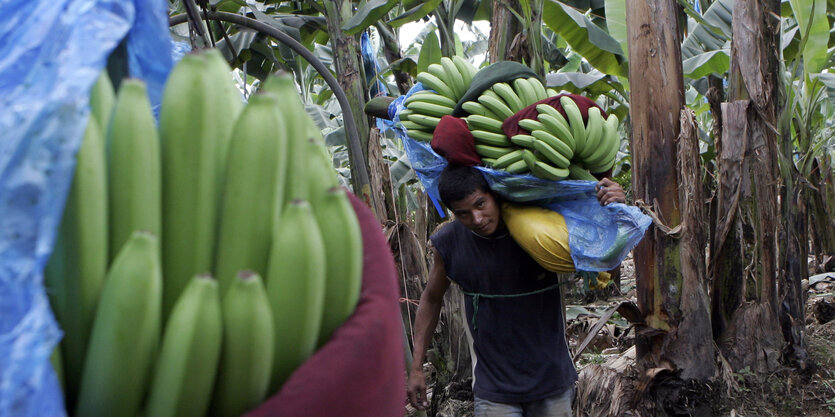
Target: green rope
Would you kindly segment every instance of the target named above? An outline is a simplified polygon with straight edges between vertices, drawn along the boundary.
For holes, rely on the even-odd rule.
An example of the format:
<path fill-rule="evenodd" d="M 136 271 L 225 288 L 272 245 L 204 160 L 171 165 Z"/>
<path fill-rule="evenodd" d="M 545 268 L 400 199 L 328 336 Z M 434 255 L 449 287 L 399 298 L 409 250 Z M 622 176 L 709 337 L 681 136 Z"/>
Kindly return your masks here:
<path fill-rule="evenodd" d="M 481 297 L 488 298 L 511 298 L 527 296 L 538 294 L 558 288 L 563 283 L 557 283 L 550 286 L 540 289 L 524 293 L 514 294 L 490 294 L 474 293 L 463 291 L 462 292 L 466 295 L 473 297 L 473 306 L 472 327 L 474 333 L 477 329 L 476 316 L 477 318 L 479 300 Z"/>

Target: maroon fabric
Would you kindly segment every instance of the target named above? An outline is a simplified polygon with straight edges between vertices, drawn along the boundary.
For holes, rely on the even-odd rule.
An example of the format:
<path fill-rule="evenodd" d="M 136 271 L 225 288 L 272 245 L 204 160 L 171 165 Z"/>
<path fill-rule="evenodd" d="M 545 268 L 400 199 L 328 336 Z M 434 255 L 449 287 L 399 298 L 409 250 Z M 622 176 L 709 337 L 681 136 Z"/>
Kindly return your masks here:
<path fill-rule="evenodd" d="M 434 131 L 431 146 L 434 151 L 445 158 L 450 164 L 466 166 L 482 165 L 481 157 L 476 153 L 475 146 L 475 140 L 464 119 L 455 117 L 448 115 L 444 115 Z"/>
<path fill-rule="evenodd" d="M 279 392 L 246 416 L 251 417 L 281 416 L 330 417 L 403 416 L 406 398 L 405 385 L 405 367 L 400 310 L 397 302 L 399 292 L 394 261 L 388 244 L 375 217 L 359 198 L 349 193 L 361 227 L 364 249 L 362 288 L 358 305 L 354 313 L 314 355 L 295 371 Z"/>
<path fill-rule="evenodd" d="M 559 111 L 567 121 L 567 116 L 560 103 L 560 97 L 567 96 L 573 99 L 577 105 L 583 118 L 584 124 L 587 120 L 588 116 L 588 109 L 593 106 L 599 108 L 604 119 L 608 117 L 605 111 L 592 100 L 584 96 L 573 94 L 559 94 L 559 95 L 547 98 L 530 105 L 524 108 L 503 122 L 502 128 L 504 132 L 508 137 L 512 137 L 518 134 L 529 134 L 530 132 L 522 128 L 518 124 L 519 121 L 525 119 L 536 119 L 538 112 L 535 107 L 540 104 L 546 104 L 550 105 Z"/>

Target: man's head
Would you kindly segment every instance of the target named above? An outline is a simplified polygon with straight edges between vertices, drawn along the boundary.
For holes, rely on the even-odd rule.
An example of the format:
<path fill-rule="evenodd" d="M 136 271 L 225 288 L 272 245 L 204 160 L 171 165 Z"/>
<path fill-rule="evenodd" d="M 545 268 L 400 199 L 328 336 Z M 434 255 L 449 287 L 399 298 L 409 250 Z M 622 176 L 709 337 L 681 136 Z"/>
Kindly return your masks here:
<path fill-rule="evenodd" d="M 501 224 L 500 208 L 497 200 L 490 190 L 487 182 L 479 170 L 473 167 L 448 165 L 441 174 L 438 182 L 439 193 L 442 201 L 455 215 L 458 220 L 472 231 L 482 236 L 488 236 L 493 234 Z"/>

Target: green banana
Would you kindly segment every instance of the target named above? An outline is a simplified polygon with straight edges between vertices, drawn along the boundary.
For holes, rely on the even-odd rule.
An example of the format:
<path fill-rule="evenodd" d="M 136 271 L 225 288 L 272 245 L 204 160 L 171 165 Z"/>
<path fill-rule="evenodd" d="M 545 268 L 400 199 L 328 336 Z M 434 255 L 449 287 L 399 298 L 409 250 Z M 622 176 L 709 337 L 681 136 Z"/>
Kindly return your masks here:
<path fill-rule="evenodd" d="M 532 135 L 519 134 L 512 137 L 510 139 L 513 144 L 526 148 L 533 149 L 533 143 L 535 139 Z"/>
<path fill-rule="evenodd" d="M 362 278 L 363 260 L 363 242 L 359 224 L 353 208 L 344 189 L 340 187 L 334 187 L 329 190 L 324 198 L 312 207 L 320 230 L 325 231 L 322 236 L 326 264 L 324 306 L 318 340 L 319 347 L 331 338 L 332 333 L 353 313 L 359 298 Z"/>
<path fill-rule="evenodd" d="M 409 121 L 416 123 L 430 129 L 434 131 L 434 129 L 440 122 L 440 118 L 416 113 L 414 113 L 409 116 Z"/>
<path fill-rule="evenodd" d="M 471 127 L 471 130 L 476 129 L 486 130 L 486 131 L 503 134 L 502 126 L 502 122 L 498 120 L 485 116 L 475 114 L 466 117 L 467 124 Z"/>
<path fill-rule="evenodd" d="M 517 149 L 497 159 L 495 163 L 495 167 L 501 169 L 521 160 L 522 161 L 523 149 Z"/>
<path fill-rule="evenodd" d="M 570 161 L 561 154 L 555 150 L 545 142 L 537 139 L 533 144 L 535 149 L 550 163 L 559 168 L 566 168 L 570 165 Z"/>
<path fill-rule="evenodd" d="M 300 181 L 307 184 L 308 191 L 304 198 L 315 208 L 322 199 L 324 199 L 330 189 L 339 185 L 338 177 L 338 173 L 334 168 L 331 155 L 323 143 L 312 139 L 309 139 L 305 148 L 306 153 L 302 156 L 306 158 L 306 181 Z"/>
<path fill-rule="evenodd" d="M 590 174 L 588 170 L 577 164 L 571 163 L 568 168 L 569 170 L 569 174 L 568 179 L 579 180 L 598 181 L 594 176 Z"/>
<path fill-rule="evenodd" d="M 514 113 L 519 111 L 525 107 L 522 102 L 522 101 L 510 85 L 502 82 L 494 84 L 491 88 L 494 92 L 500 96 L 512 111 Z"/>
<path fill-rule="evenodd" d="M 566 178 L 570 173 L 567 168 L 557 168 L 552 166 L 545 162 L 541 161 L 536 161 L 534 165 L 531 169 L 531 172 L 536 176 L 540 178 L 551 180 L 561 180 Z"/>
<path fill-rule="evenodd" d="M 522 159 L 525 163 L 529 171 L 532 171 L 536 166 L 537 159 L 534 153 L 530 150 L 524 148 L 522 156 Z"/>
<path fill-rule="evenodd" d="M 492 168 L 494 168 L 495 162 L 496 164 L 496 159 L 494 158 L 481 158 L 482 161 L 484 166 Z"/>
<path fill-rule="evenodd" d="M 431 142 L 432 138 L 432 133 L 420 130 L 407 129 L 407 135 L 413 139 L 420 141 L 427 142 Z"/>
<path fill-rule="evenodd" d="M 552 88 L 547 88 L 546 92 L 547 92 L 548 97 L 553 97 L 559 95 L 560 93 L 556 90 Z"/>
<path fill-rule="evenodd" d="M 218 215 L 219 187 L 217 183 L 217 157 L 222 142 L 214 128 L 215 124 L 209 119 L 226 117 L 215 111 L 216 106 L 210 102 L 217 96 L 210 91 L 216 88 L 205 69 L 207 63 L 202 55 L 190 54 L 183 57 L 172 70 L 164 89 L 160 117 L 160 128 L 163 192 L 163 221 L 162 252 L 164 284 L 163 299 L 163 317 L 167 317 L 177 299 L 194 274 L 211 271 Z"/>
<path fill-rule="evenodd" d="M 470 130 L 477 144 L 481 144 L 486 145 L 502 147 L 512 147 L 512 142 L 502 133 L 496 133 L 480 130 Z"/>
<path fill-rule="evenodd" d="M 588 110 L 588 119 L 585 132 L 586 134 L 586 146 L 579 156 L 581 159 L 585 160 L 598 149 L 602 138 L 603 126 L 605 122 L 601 115 L 600 109 L 596 107 L 590 107 Z"/>
<path fill-rule="evenodd" d="M 159 417 L 177 417 L 204 416 L 209 406 L 218 365 L 223 335 L 222 317 L 217 282 L 209 275 L 201 274 L 193 277 L 188 283 L 175 304 L 166 325 L 153 379 L 150 388 L 145 415 Z"/>
<path fill-rule="evenodd" d="M 500 120 L 503 120 L 513 116 L 514 112 L 501 100 L 497 98 L 487 94 L 483 94 L 478 98 L 478 102 L 498 116 Z"/>
<path fill-rule="evenodd" d="M 469 101 L 462 103 L 462 109 L 468 113 L 472 115 L 479 115 L 487 117 L 501 121 L 500 117 L 497 114 L 480 103 L 476 101 Z"/>
<path fill-rule="evenodd" d="M 108 184 L 110 223 L 110 260 L 114 259 L 121 247 L 136 230 L 145 230 L 160 238 L 162 225 L 162 189 L 160 149 L 159 137 L 144 83 L 137 79 L 125 79 L 122 83 L 117 97 L 108 134 Z"/>
<path fill-rule="evenodd" d="M 401 123 L 405 129 L 410 130 L 426 130 L 428 129 L 424 126 L 408 120 L 401 121 Z"/>
<path fill-rule="evenodd" d="M 108 127 L 110 123 L 110 118 L 115 101 L 115 93 L 113 85 L 109 77 L 107 70 L 105 69 L 100 74 L 93 86 L 90 93 L 90 102 L 91 114 L 97 122 L 101 132 L 106 133 Z"/>
<path fill-rule="evenodd" d="M 560 97 L 560 102 L 567 116 L 570 128 L 572 132 L 572 136 L 575 142 L 575 147 L 574 152 L 578 154 L 582 154 L 586 144 L 585 125 L 580 111 L 574 100 L 567 96 Z"/>
<path fill-rule="evenodd" d="M 66 397 L 70 406 L 74 405 L 78 390 L 90 334 L 107 270 L 108 260 L 108 220 L 106 165 L 104 157 L 104 140 L 97 123 L 91 115 L 77 153 L 75 171 L 65 205 L 54 250 L 47 267 L 45 280 L 48 290 L 52 295 L 55 311 L 65 335 L 62 345 L 66 380 Z"/>
<path fill-rule="evenodd" d="M 162 281 L 158 241 L 151 233 L 141 231 L 133 233 L 123 246 L 114 260 L 107 276 L 98 306 L 84 365 L 75 416 L 134 416 L 138 414 L 146 391 L 160 337 L 161 321 Z"/>
<path fill-rule="evenodd" d="M 302 154 L 303 150 L 307 145 L 307 140 L 311 138 L 311 129 L 312 121 L 307 113 L 296 88 L 294 78 L 288 74 L 268 77 L 262 88 L 278 97 L 279 110 L 286 122 L 284 126 L 287 140 L 286 154 L 293 157 L 287 157 L 284 169 L 285 184 L 279 184 L 282 189 L 276 193 L 282 196 L 276 206 L 273 222 L 276 222 L 283 209 L 290 201 L 305 196 L 308 190 L 307 184 L 303 181 L 289 181 L 291 177 L 307 169 L 305 160 L 296 156 Z"/>
<path fill-rule="evenodd" d="M 531 134 L 536 138 L 544 142 L 552 148 L 561 154 L 565 159 L 570 160 L 573 158 L 574 154 L 571 150 L 569 146 L 565 144 L 557 138 L 550 133 L 544 130 L 535 130 Z"/>
<path fill-rule="evenodd" d="M 565 124 L 555 117 L 550 114 L 543 113 L 539 113 L 537 117 L 541 123 L 546 127 L 544 128 L 571 148 L 573 153 L 575 146 L 573 135 L 568 127 L 567 123 Z M 544 106 L 552 109 L 550 106 Z M 559 118 L 562 118 L 561 114 Z"/>
<path fill-rule="evenodd" d="M 527 164 L 524 160 L 521 159 L 502 169 L 512 174 L 521 174 L 529 171 Z"/>
<path fill-rule="evenodd" d="M 65 375 L 64 371 L 63 358 L 61 352 L 61 346 L 60 342 L 55 345 L 50 356 L 50 362 L 52 366 L 55 373 L 56 379 L 58 380 L 59 386 L 62 392 L 65 392 L 66 387 L 65 384 Z"/>
<path fill-rule="evenodd" d="M 422 72 L 417 75 L 417 80 L 429 88 L 444 96 L 453 100 L 457 100 L 455 94 L 451 88 L 447 84 L 434 74 L 427 72 Z"/>
<path fill-rule="evenodd" d="M 597 165 L 590 166 L 590 171 L 594 173 L 601 173 L 607 171 L 612 168 L 616 159 L 620 146 L 620 138 L 618 134 L 618 127 L 619 119 L 612 113 L 607 119 L 604 126 L 606 138 L 606 143 L 604 147 L 608 148 L 608 152 L 600 159 L 604 161 Z"/>
<path fill-rule="evenodd" d="M 528 83 L 526 79 L 522 78 L 518 78 L 513 81 L 513 88 L 517 95 L 522 101 L 522 108 L 526 107 L 538 101 L 536 93 L 532 86 Z"/>
<path fill-rule="evenodd" d="M 493 146 L 488 145 L 476 144 L 475 147 L 478 154 L 483 157 L 492 158 L 496 159 L 501 157 L 508 153 L 512 152 L 514 150 L 513 148 Z"/>
<path fill-rule="evenodd" d="M 534 77 L 526 78 L 526 80 L 529 84 L 534 89 L 537 100 L 538 101 L 548 98 L 548 94 L 544 86 L 539 79 Z"/>
<path fill-rule="evenodd" d="M 424 90 L 415 93 L 405 100 L 403 104 L 407 107 L 414 102 L 423 102 L 454 108 L 457 104 L 454 100 L 428 90 Z"/>
<path fill-rule="evenodd" d="M 453 62 L 456 66 L 459 72 L 462 76 L 465 86 L 469 87 L 473 78 L 478 71 L 475 66 L 468 61 L 461 57 L 456 55 L 452 57 Z"/>
<path fill-rule="evenodd" d="M 406 107 L 411 110 L 416 114 L 421 114 L 436 117 L 441 117 L 445 115 L 450 115 L 454 111 L 453 107 L 450 107 L 431 103 L 422 101 L 414 101 Z"/>
<path fill-rule="evenodd" d="M 278 97 L 268 92 L 253 95 L 238 120 L 228 153 L 227 173 L 224 185 L 218 235 L 217 250 L 214 270 L 217 277 L 219 293 L 223 296 L 234 281 L 237 273 L 242 270 L 253 270 L 260 274 L 266 273 L 266 262 L 272 237 L 273 216 L 278 197 L 276 193 L 285 179 L 283 168 L 287 160 L 285 122 L 279 110 Z"/>
<path fill-rule="evenodd" d="M 216 382 L 211 402 L 210 415 L 220 417 L 232 417 L 239 416 L 259 405 L 266 397 L 274 356 L 274 323 L 268 298 L 260 275 L 251 271 L 243 271 L 238 273 L 222 300 L 223 341 Z"/>
<path fill-rule="evenodd" d="M 402 121 L 407 121 L 409 117 L 414 112 L 406 108 L 403 108 L 398 114 L 398 118 Z"/>
<path fill-rule="evenodd" d="M 453 90 L 456 95 L 456 99 L 462 97 L 467 91 L 469 84 L 464 82 L 463 76 L 454 63 L 449 57 L 441 57 L 440 63 L 444 70 Z"/>
<path fill-rule="evenodd" d="M 201 51 L 207 61 L 205 71 L 212 89 L 208 92 L 213 96 L 209 104 L 215 117 L 211 117 L 208 121 L 218 143 L 215 165 L 216 169 L 217 205 L 220 206 L 223 182 L 226 172 L 227 155 L 236 121 L 244 106 L 241 93 L 234 83 L 231 75 L 232 71 L 219 49 L 211 48 Z M 217 115 L 224 115 L 218 118 Z"/>
<path fill-rule="evenodd" d="M 613 152 L 616 154 L 618 148 L 619 142 L 617 134 L 618 121 L 616 115 L 611 115 L 603 123 L 600 143 L 594 151 L 583 161 L 589 166 L 598 166 L 606 162 Z"/>
<path fill-rule="evenodd" d="M 536 120 L 530 119 L 523 119 L 518 122 L 519 126 L 529 131 L 540 130 L 546 130 L 546 127 L 540 122 Z"/>
<path fill-rule="evenodd" d="M 285 209 L 279 221 L 274 227 L 273 244 L 270 253 L 266 285 L 275 323 L 275 352 L 269 392 L 276 392 L 294 370 L 314 352 L 317 344 L 319 331 L 321 327 L 326 280 L 326 261 L 324 253 L 324 242 L 310 205 L 305 200 L 293 200 Z"/>

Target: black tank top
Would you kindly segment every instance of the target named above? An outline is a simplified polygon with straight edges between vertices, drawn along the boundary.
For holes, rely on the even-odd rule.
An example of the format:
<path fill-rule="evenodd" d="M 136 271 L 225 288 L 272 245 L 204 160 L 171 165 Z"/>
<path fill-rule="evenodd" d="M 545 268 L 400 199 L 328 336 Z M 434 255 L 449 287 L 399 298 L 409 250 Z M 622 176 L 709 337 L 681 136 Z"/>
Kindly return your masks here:
<path fill-rule="evenodd" d="M 490 237 L 481 237 L 468 229 L 458 221 L 453 221 L 441 229 L 430 238 L 443 260 L 447 277 L 460 286 L 465 295 L 466 316 L 475 354 L 473 388 L 475 396 L 489 401 L 505 403 L 520 403 L 538 400 L 556 395 L 573 385 L 578 377 L 570 358 L 565 338 L 557 277 L 540 266 L 515 242 L 504 227 Z M 475 298 L 478 306 L 472 305 Z"/>

